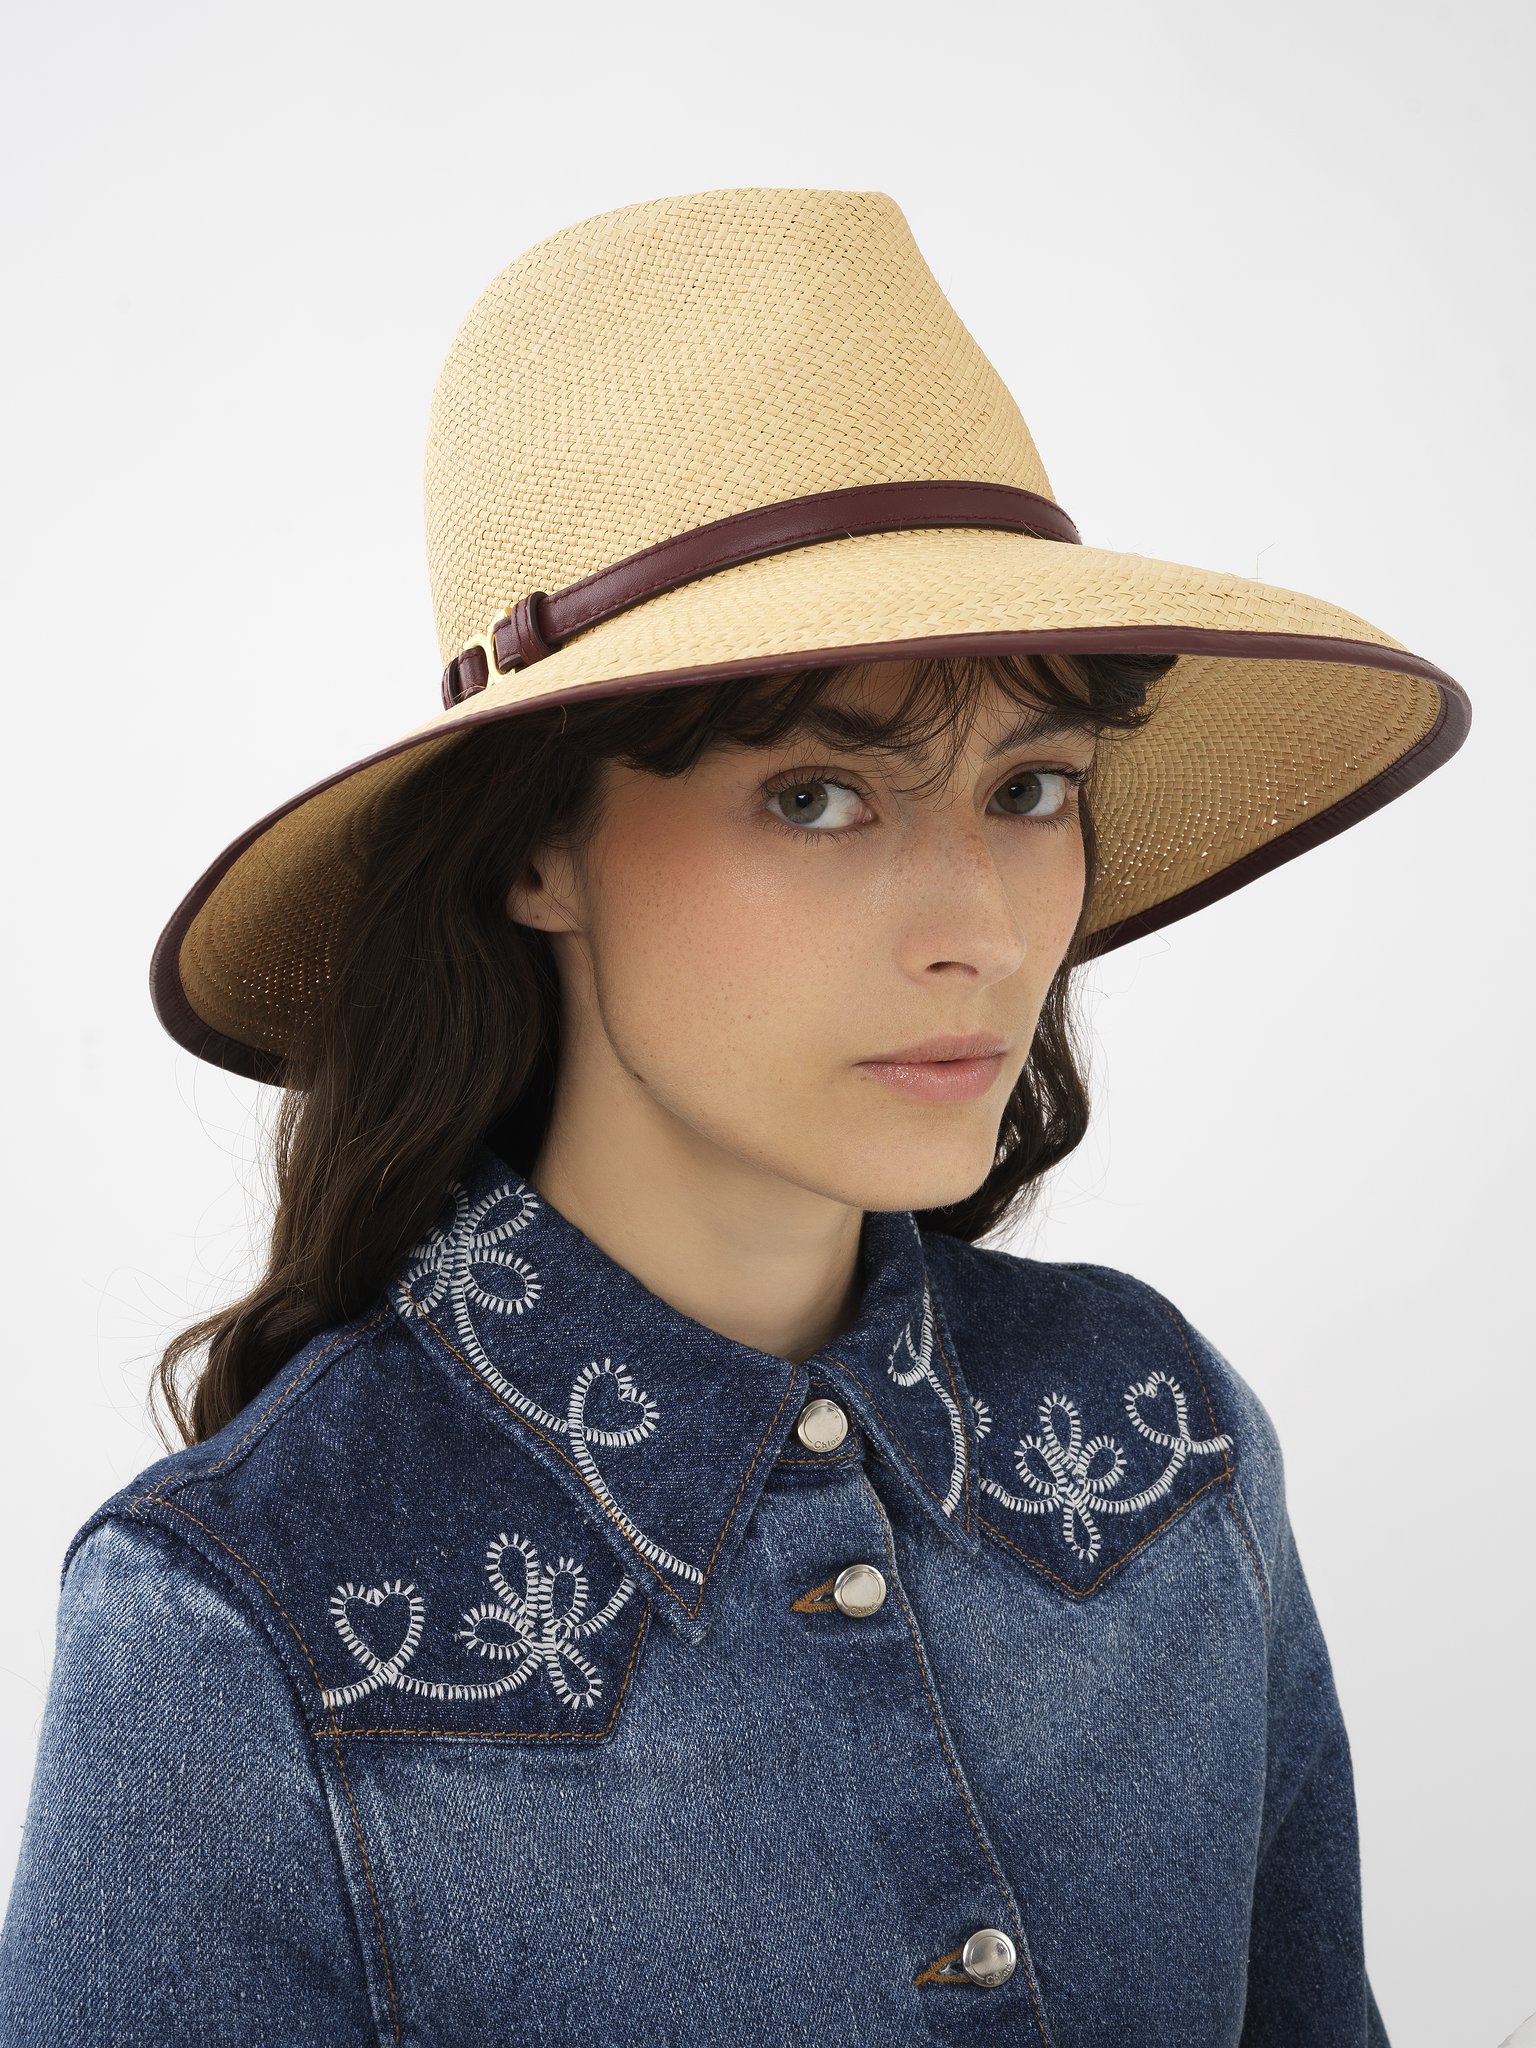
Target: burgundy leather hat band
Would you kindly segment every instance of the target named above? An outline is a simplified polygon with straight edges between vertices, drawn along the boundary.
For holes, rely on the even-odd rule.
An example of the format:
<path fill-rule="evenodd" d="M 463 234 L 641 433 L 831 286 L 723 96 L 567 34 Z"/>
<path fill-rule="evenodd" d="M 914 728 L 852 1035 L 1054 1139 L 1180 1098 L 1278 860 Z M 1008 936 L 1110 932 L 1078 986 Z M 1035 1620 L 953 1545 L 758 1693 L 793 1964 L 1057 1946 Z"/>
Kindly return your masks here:
<path fill-rule="evenodd" d="M 728 567 L 814 543 L 881 531 L 941 527 L 991 528 L 1076 544 L 1082 539 L 1071 518 L 1049 498 L 1019 487 L 979 481 L 909 480 L 829 490 L 755 507 L 670 537 L 596 571 L 553 593 L 536 591 L 521 597 L 491 631 L 497 672 L 504 675 L 532 665 L 583 630 L 672 589 Z M 449 708 L 484 689 L 491 678 L 486 649 L 477 643 L 465 648 L 442 672 L 442 701 Z"/>

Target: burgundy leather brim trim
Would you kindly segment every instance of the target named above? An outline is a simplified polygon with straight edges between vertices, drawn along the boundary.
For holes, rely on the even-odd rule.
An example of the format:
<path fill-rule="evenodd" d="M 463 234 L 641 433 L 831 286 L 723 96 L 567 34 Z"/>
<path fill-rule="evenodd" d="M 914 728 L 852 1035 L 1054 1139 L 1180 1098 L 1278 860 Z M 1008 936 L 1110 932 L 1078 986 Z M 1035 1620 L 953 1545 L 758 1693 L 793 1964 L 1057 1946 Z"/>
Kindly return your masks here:
<path fill-rule="evenodd" d="M 246 1045 L 210 1027 L 189 1004 L 179 974 L 179 949 L 196 916 L 235 861 L 270 827 L 319 793 L 362 770 L 433 739 L 560 703 L 855 661 L 1039 651 L 1149 652 L 1318 661 L 1379 668 L 1428 679 L 1440 690 L 1440 707 L 1431 728 L 1395 762 L 1339 801 L 1164 902 L 1109 925 L 1087 943 L 1094 957 L 1179 920 L 1340 833 L 1424 779 L 1460 748 L 1470 726 L 1471 704 L 1459 684 L 1433 664 L 1404 650 L 1322 636 L 1183 627 L 1089 627 L 972 633 L 856 644 L 754 657 L 602 683 L 580 684 L 522 703 L 486 708 L 384 747 L 306 788 L 253 824 L 220 854 L 181 901 L 157 941 L 150 967 L 151 997 L 158 1020 L 173 1040 L 194 1055 L 245 1078 L 282 1085 L 283 1056 Z"/>

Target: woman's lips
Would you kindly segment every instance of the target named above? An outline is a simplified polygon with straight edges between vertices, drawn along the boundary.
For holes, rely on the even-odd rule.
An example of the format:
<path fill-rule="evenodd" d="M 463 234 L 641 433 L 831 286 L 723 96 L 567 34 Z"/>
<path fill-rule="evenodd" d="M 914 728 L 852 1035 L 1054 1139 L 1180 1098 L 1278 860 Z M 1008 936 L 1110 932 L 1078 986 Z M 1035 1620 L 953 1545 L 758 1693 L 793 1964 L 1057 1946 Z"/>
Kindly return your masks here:
<path fill-rule="evenodd" d="M 865 1061 L 856 1064 L 885 1084 L 917 1099 L 938 1102 L 971 1100 L 984 1094 L 995 1082 L 1002 1066 L 1003 1054 L 995 1054 L 987 1057 L 925 1062 Z"/>

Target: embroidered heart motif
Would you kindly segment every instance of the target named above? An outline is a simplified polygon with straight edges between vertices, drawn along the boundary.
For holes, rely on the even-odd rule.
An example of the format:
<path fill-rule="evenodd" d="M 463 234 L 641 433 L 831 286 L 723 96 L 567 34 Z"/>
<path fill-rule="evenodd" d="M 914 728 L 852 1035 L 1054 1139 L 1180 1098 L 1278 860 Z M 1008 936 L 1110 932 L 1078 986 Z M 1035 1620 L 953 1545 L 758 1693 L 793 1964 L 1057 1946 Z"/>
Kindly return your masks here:
<path fill-rule="evenodd" d="M 501 1600 L 468 1608 L 462 1615 L 458 1638 L 465 1649 L 504 1668 L 495 1679 L 468 1682 L 421 1677 L 407 1670 L 422 1640 L 425 1603 L 411 1582 L 387 1581 L 378 1586 L 338 1585 L 329 1603 L 333 1623 L 345 1646 L 365 1675 L 348 1685 L 321 1689 L 324 1705 L 334 1712 L 388 1687 L 435 1701 L 487 1701 L 514 1691 L 541 1669 L 558 1699 L 572 1709 L 594 1706 L 605 1690 L 601 1672 L 574 1645 L 574 1639 L 598 1635 L 636 1592 L 636 1582 L 625 1573 L 600 1610 L 587 1615 L 590 1581 L 584 1564 L 564 1554 L 546 1565 L 530 1540 L 516 1532 L 495 1537 L 486 1551 L 486 1572 Z M 515 1555 L 527 1583 L 521 1592 L 509 1583 L 503 1562 Z"/>
<path fill-rule="evenodd" d="M 352 1656 L 380 1682 L 391 1684 L 411 1661 L 419 1645 L 424 1624 L 424 1604 L 413 1585 L 393 1580 L 379 1586 L 359 1587 L 349 1582 L 338 1587 L 329 1605 L 335 1627 Z M 387 1654 L 380 1654 L 372 1644 L 394 1642 Z M 387 1605 L 394 1608 L 391 1616 L 382 1615 Z"/>
<path fill-rule="evenodd" d="M 606 1447 L 630 1447 L 647 1439 L 657 1427 L 660 1412 L 658 1403 L 638 1387 L 626 1368 L 605 1357 L 600 1364 L 594 1360 L 581 1370 L 573 1384 L 568 1403 L 567 1427 L 574 1445 L 590 1443 Z M 591 1391 L 599 1381 L 607 1381 L 620 1403 L 641 1407 L 644 1419 L 635 1425 L 605 1430 L 586 1421 L 586 1408 Z"/>
<path fill-rule="evenodd" d="M 1127 1388 L 1124 1397 L 1128 1415 L 1134 1427 L 1144 1438 L 1167 1449 L 1181 1451 L 1199 1448 L 1189 1429 L 1188 1400 L 1181 1385 L 1166 1372 L 1154 1371 L 1143 1380 Z M 1149 1418 L 1146 1407 L 1149 1402 L 1154 1414 Z"/>

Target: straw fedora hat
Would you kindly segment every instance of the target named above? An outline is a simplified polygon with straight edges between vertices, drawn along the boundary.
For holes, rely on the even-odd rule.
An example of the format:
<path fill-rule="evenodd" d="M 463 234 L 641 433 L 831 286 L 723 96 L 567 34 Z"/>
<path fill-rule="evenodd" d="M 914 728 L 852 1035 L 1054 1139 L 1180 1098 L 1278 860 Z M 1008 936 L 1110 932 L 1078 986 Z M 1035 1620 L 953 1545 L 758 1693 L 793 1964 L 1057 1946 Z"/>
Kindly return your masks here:
<path fill-rule="evenodd" d="M 291 798 L 232 841 L 188 892 L 158 941 L 150 978 L 157 1015 L 175 1040 L 203 1058 L 251 1077 L 280 1082 L 288 1034 L 323 990 L 332 939 L 353 898 L 373 816 L 428 752 L 489 721 L 580 698 L 846 661 L 967 653 L 1148 649 L 1180 657 L 1150 694 L 1154 715 L 1142 730 L 1101 741 L 1091 792 L 1100 863 L 1087 918 L 1096 952 L 1172 923 L 1353 824 L 1440 766 L 1464 739 L 1470 706 L 1454 680 L 1373 625 L 1325 600 L 1213 570 L 1088 546 L 1055 496 L 1021 411 L 932 276 L 899 206 L 884 192 L 740 187 L 661 198 L 605 211 L 543 239 L 493 278 L 456 333 L 432 397 L 424 484 L 429 576 L 442 655 L 441 707 L 410 731 Z"/>

